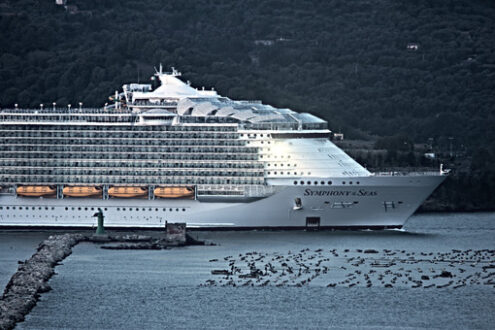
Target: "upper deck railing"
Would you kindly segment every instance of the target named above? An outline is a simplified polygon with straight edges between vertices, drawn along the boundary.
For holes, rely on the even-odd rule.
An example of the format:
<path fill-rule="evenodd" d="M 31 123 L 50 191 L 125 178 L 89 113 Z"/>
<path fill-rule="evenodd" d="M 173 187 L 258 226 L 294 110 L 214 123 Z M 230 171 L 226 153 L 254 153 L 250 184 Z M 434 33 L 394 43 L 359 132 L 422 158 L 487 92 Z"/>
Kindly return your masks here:
<path fill-rule="evenodd" d="M 418 176 L 443 176 L 448 174 L 449 172 L 448 170 L 442 171 L 435 171 L 431 170 L 429 171 L 414 171 L 410 172 L 404 171 L 392 171 L 378 172 L 372 173 L 372 175 L 381 177 L 384 176 L 409 176 L 413 177 Z"/>

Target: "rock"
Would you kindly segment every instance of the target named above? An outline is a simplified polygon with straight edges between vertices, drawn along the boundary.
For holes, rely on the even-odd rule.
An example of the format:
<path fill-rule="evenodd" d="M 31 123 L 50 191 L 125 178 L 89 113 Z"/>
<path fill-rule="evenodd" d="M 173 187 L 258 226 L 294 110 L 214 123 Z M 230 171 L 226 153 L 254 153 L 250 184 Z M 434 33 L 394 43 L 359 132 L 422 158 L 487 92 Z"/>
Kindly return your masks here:
<path fill-rule="evenodd" d="M 421 280 L 429 280 L 430 279 L 429 276 L 425 275 L 422 275 L 421 278 Z"/>
<path fill-rule="evenodd" d="M 372 253 L 378 253 L 378 251 L 373 249 L 365 249 L 364 252 L 365 253 L 371 254 Z"/>
<path fill-rule="evenodd" d="M 452 278 L 453 276 L 451 272 L 447 271 L 443 270 L 445 271 L 442 271 L 440 275 L 439 276 L 439 277 L 446 278 Z"/>
<path fill-rule="evenodd" d="M 41 293 L 49 291 L 51 289 L 47 282 L 54 273 L 53 268 L 72 252 L 72 247 L 81 241 L 87 238 L 80 234 L 66 234 L 62 235 L 51 236 L 39 245 L 35 254 L 28 260 L 19 265 L 18 270 L 12 277 L 6 287 L 0 302 L 0 329 L 12 329 L 17 322 L 23 321 L 26 314 L 36 305 Z"/>
<path fill-rule="evenodd" d="M 212 270 L 211 273 L 213 275 L 233 275 L 227 270 Z"/>

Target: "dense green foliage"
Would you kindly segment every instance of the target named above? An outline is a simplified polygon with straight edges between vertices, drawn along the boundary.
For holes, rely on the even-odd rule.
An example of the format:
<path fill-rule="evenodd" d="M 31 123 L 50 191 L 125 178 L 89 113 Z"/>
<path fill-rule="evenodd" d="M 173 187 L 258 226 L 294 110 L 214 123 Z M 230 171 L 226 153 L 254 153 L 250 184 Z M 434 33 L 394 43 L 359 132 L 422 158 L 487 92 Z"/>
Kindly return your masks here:
<path fill-rule="evenodd" d="M 0 106 L 35 107 L 55 101 L 60 105 L 82 101 L 87 106 L 101 106 L 112 93 L 124 83 L 147 80 L 158 63 L 176 67 L 196 86 L 215 87 L 221 94 L 238 99 L 260 99 L 269 104 L 317 114 L 328 120 L 331 129 L 344 131 L 347 137 L 374 139 L 378 136 L 407 136 L 409 143 L 425 143 L 432 137 L 437 153 L 446 153 L 452 143 L 456 154 L 470 161 L 464 174 L 453 177 L 437 195 L 446 200 L 469 200 L 469 209 L 487 209 L 495 206 L 495 141 L 495 2 L 477 0 L 449 1 L 370 0 L 366 1 L 330 0 L 323 1 L 309 0 L 232 1 L 228 0 L 176 1 L 148 0 L 68 0 L 68 10 L 56 5 L 54 0 L 0 0 Z M 395 148 L 390 142 L 381 140 L 376 147 Z M 408 44 L 417 44 L 418 50 L 407 49 Z"/>

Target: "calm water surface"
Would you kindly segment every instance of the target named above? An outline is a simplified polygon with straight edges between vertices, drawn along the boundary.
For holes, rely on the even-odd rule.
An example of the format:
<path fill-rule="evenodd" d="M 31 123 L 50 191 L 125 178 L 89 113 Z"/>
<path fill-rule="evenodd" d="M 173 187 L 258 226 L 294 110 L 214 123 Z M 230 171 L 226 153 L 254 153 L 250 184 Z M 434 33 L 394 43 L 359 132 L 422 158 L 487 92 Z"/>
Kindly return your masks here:
<path fill-rule="evenodd" d="M 210 271 L 216 267 L 210 260 L 253 251 L 272 253 L 284 253 L 306 249 L 401 249 L 413 252 L 440 252 L 455 249 L 495 249 L 495 213 L 476 214 L 433 214 L 414 216 L 408 223 L 405 231 L 321 232 L 194 232 L 194 236 L 217 243 L 217 246 L 199 246 L 159 251 L 128 251 L 102 250 L 96 244 L 84 243 L 75 247 L 72 254 L 55 270 L 58 274 L 49 281 L 54 290 L 45 294 L 24 322 L 18 325 L 19 329 L 91 328 L 97 329 L 146 328 L 165 328 L 355 328 L 495 328 L 495 289 L 491 286 L 468 286 L 457 289 L 414 289 L 406 287 L 385 288 L 381 287 L 344 287 L 328 288 L 320 281 L 301 287 L 199 287 L 211 276 Z M 0 232 L 0 284 L 4 285 L 17 267 L 17 260 L 28 258 L 38 243 L 50 233 Z"/>

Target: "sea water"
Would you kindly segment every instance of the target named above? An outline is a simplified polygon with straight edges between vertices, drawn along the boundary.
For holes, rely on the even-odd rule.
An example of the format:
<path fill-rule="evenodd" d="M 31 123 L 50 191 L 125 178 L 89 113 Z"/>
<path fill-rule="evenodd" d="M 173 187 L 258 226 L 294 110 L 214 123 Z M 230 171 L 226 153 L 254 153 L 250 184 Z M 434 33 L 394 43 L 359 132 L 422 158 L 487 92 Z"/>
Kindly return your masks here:
<path fill-rule="evenodd" d="M 254 252 L 268 256 L 287 256 L 305 250 L 312 252 L 337 250 L 342 255 L 347 249 L 351 253 L 357 249 L 400 250 L 410 253 L 447 253 L 453 250 L 470 250 L 495 249 L 495 213 L 477 213 L 473 214 L 424 214 L 411 217 L 403 231 L 256 231 L 234 232 L 192 232 L 194 237 L 216 243 L 216 246 L 192 246 L 158 251 L 146 250 L 105 250 L 93 243 L 81 243 L 74 248 L 72 253 L 56 270 L 57 274 L 49 282 L 53 290 L 44 294 L 24 322 L 18 324 L 18 329 L 42 329 L 81 328 L 103 329 L 142 328 L 159 329 L 166 328 L 360 328 L 461 328 L 493 328 L 495 324 L 495 287 L 491 285 L 469 285 L 458 288 L 412 288 L 405 284 L 387 288 L 380 286 L 366 287 L 362 285 L 327 287 L 333 276 L 339 276 L 337 269 L 304 286 L 251 286 L 239 287 L 217 285 L 204 286 L 213 277 L 210 270 L 228 267 L 227 260 Z M 41 240 L 50 234 L 46 232 L 16 232 L 0 231 L 0 284 L 5 285 L 17 266 L 17 259 L 27 259 Z"/>

